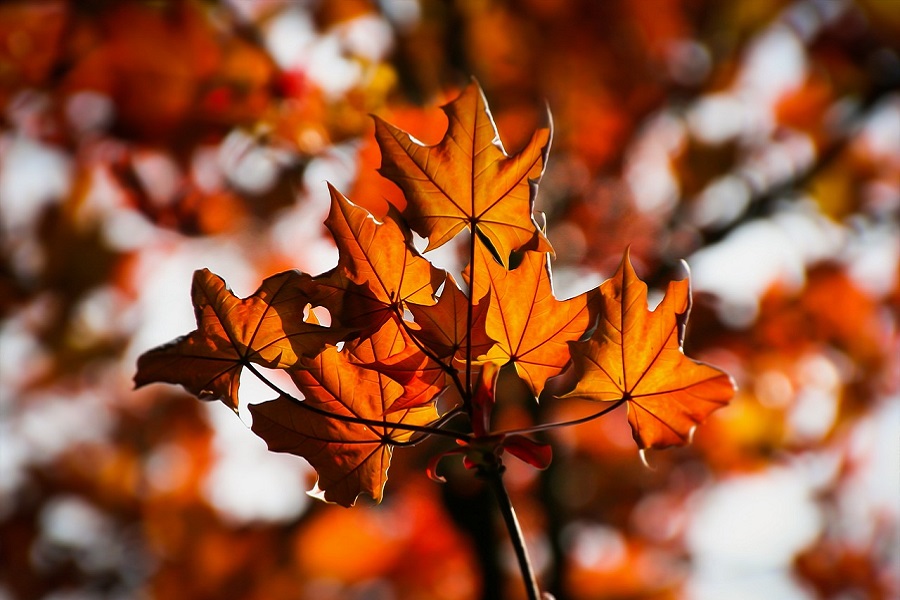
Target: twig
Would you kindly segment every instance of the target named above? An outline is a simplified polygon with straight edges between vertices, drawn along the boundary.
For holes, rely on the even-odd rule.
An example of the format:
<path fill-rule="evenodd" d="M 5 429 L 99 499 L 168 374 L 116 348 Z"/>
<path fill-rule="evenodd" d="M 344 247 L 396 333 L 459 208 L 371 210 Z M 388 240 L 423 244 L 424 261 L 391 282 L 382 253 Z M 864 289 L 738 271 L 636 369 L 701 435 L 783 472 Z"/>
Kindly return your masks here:
<path fill-rule="evenodd" d="M 527 550 L 523 534 L 502 477 L 504 469 L 499 460 L 479 470 L 479 475 L 488 481 L 496 497 L 518 561 L 519 567 L 529 600 L 541 600 L 541 594 Z"/>

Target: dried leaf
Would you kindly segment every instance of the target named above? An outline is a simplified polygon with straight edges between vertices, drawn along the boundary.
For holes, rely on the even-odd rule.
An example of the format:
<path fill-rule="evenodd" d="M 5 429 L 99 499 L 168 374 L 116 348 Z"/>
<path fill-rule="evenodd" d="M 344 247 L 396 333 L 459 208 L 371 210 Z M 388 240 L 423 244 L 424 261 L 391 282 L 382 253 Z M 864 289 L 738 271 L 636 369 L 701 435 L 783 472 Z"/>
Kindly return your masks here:
<path fill-rule="evenodd" d="M 392 315 L 399 314 L 406 303 L 429 305 L 435 302 L 434 294 L 445 278 L 445 274 L 420 255 L 411 245 L 409 233 L 389 214 L 380 224 L 364 209 L 355 205 L 329 184 L 332 204 L 326 223 L 334 238 L 340 254 L 338 267 L 314 279 L 309 288 L 312 296 L 331 311 L 334 318 L 347 327 L 371 330 L 376 329 Z"/>

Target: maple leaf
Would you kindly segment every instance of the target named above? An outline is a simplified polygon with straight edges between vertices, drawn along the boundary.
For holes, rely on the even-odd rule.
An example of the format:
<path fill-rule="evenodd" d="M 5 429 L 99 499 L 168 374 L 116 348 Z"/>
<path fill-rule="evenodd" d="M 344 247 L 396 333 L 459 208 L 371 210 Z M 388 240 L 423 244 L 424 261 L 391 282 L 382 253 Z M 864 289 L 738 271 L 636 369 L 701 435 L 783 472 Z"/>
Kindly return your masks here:
<path fill-rule="evenodd" d="M 551 137 L 550 128 L 542 128 L 536 131 L 527 145 L 517 155 L 510 157 L 504 149 L 480 85 L 473 82 L 453 101 L 443 107 L 448 119 L 448 129 L 442 141 L 433 146 L 426 146 L 405 132 L 377 117 L 375 134 L 382 153 L 381 174 L 394 182 L 403 190 L 408 204 L 403 214 L 412 229 L 429 240 L 426 251 L 439 247 L 467 228 L 489 240 L 506 267 L 510 253 L 533 241 L 537 251 L 552 251 L 550 243 L 536 225 L 532 213 L 538 183 L 542 175 Z"/>
<path fill-rule="evenodd" d="M 485 330 L 485 321 L 490 298 L 485 295 L 477 302 L 473 303 L 471 330 L 468 325 L 468 298 L 460 289 L 452 277 L 448 277 L 437 303 L 431 306 L 408 305 L 415 320 L 415 336 L 425 344 L 440 358 L 449 359 L 455 356 L 459 360 L 466 360 L 465 350 L 471 336 L 472 356 L 477 356 L 487 352 L 494 343 Z"/>
<path fill-rule="evenodd" d="M 432 400 L 450 385 L 451 380 L 443 364 L 427 354 L 415 343 L 398 317 L 395 315 L 383 324 L 379 329 L 368 336 L 358 338 L 348 343 L 345 347 L 351 359 L 365 368 L 373 369 L 388 376 L 402 385 L 404 389 L 403 394 L 393 404 L 392 411 L 415 406 L 420 406 Z"/>
<path fill-rule="evenodd" d="M 660 448 L 688 443 L 692 429 L 712 412 L 728 403 L 735 391 L 734 381 L 721 370 L 686 357 L 682 349 L 684 333 L 690 307 L 690 279 L 671 282 L 662 301 L 653 312 L 648 309 L 646 284 L 636 276 L 627 250 L 617 272 L 600 286 L 603 308 L 603 318 L 590 339 L 582 343 L 570 343 L 578 384 L 565 397 L 601 401 L 626 401 L 633 437 L 640 448 Z"/>
<path fill-rule="evenodd" d="M 221 278 L 205 268 L 194 273 L 191 292 L 198 328 L 189 334 L 145 353 L 138 359 L 135 383 L 137 388 L 156 381 L 180 384 L 200 399 L 219 399 L 234 410 L 238 409 L 238 390 L 241 371 L 244 365 L 253 362 L 268 368 L 285 368 L 296 364 L 301 356 L 314 355 L 328 343 L 336 343 L 344 333 L 340 328 L 327 328 L 303 320 L 309 304 L 305 289 L 310 277 L 297 271 L 289 271 L 267 278 L 253 295 L 243 300 L 235 297 Z"/>
<path fill-rule="evenodd" d="M 409 441 L 412 431 L 396 428 L 396 424 L 426 425 L 439 417 L 433 404 L 396 410 L 395 404 L 403 395 L 403 386 L 382 374 L 351 363 L 346 354 L 330 346 L 315 358 L 302 360 L 303 369 L 291 369 L 290 374 L 305 397 L 302 402 L 314 410 L 310 410 L 283 396 L 268 402 L 249 406 L 253 419 L 252 430 L 267 442 L 269 450 L 294 454 L 304 457 L 315 469 L 319 477 L 317 485 L 325 500 L 347 506 L 353 505 L 360 494 L 366 494 L 380 502 L 394 443 Z M 334 418 L 344 417 L 374 421 L 371 425 Z"/>
<path fill-rule="evenodd" d="M 595 324 L 598 294 L 594 290 L 564 301 L 557 300 L 553 294 L 548 253 L 525 251 L 521 262 L 514 270 L 508 271 L 479 243 L 475 255 L 475 273 L 489 275 L 472 280 L 471 269 L 466 272 L 476 294 L 489 293 L 491 300 L 488 307 L 485 328 L 487 335 L 497 341 L 487 353 L 479 358 L 503 364 L 512 363 L 520 377 L 528 384 L 535 396 L 539 397 L 548 378 L 559 374 L 570 361 L 568 342 L 577 341 Z"/>
<path fill-rule="evenodd" d="M 379 326 L 393 314 L 402 314 L 402 309 L 406 303 L 429 305 L 435 302 L 434 294 L 447 275 L 435 267 L 412 247 L 409 232 L 389 213 L 382 222 L 376 221 L 368 211 L 354 204 L 329 184 L 332 205 L 326 224 L 333 236 L 339 251 L 338 267 L 310 281 L 309 294 L 329 309 L 334 317 L 344 326 L 370 330 Z"/>

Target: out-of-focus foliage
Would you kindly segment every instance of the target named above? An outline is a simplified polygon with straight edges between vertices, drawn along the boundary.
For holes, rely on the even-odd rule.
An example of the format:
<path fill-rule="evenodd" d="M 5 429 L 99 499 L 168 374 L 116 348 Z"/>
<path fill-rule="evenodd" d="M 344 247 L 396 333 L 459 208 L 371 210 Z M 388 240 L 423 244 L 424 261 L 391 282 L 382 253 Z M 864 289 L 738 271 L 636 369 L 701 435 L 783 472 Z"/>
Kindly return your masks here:
<path fill-rule="evenodd" d="M 380 163 L 371 111 L 434 144 L 447 126 L 440 112 L 424 108 L 452 98 L 475 75 L 485 89 L 508 150 L 519 150 L 551 107 L 555 136 L 537 207 L 548 213 L 559 297 L 574 296 L 612 274 L 626 245 L 657 300 L 683 257 L 692 266 L 695 300 L 685 350 L 734 374 L 741 389 L 735 403 L 712 416 L 687 449 L 649 455 L 655 471 L 642 468 L 624 419 L 610 418 L 554 434 L 555 462 L 540 476 L 511 464 L 507 479 L 542 581 L 559 598 L 722 598 L 751 593 L 770 598 L 893 597 L 898 593 L 897 431 L 899 420 L 900 6 L 892 0 L 458 1 L 400 0 L 305 3 L 262 1 L 45 1 L 0 3 L 0 544 L 0 592 L 13 598 L 78 597 L 231 598 L 518 598 L 521 590 L 488 494 L 468 476 L 451 471 L 444 487 L 425 480 L 423 460 L 412 451 L 395 460 L 382 506 L 349 510 L 309 505 L 302 493 L 310 475 L 302 460 L 268 454 L 223 406 L 206 407 L 163 388 L 130 391 L 136 355 L 193 327 L 187 298 L 192 270 L 205 266 L 226 277 L 244 298 L 259 280 L 290 267 L 321 273 L 338 257 L 321 225 L 329 202 L 323 179 L 382 210 L 401 193 L 374 173 Z M 532 407 L 524 404 L 496 416 L 505 423 L 529 425 Z M 542 403 L 541 421 L 574 417 L 566 403 Z"/>

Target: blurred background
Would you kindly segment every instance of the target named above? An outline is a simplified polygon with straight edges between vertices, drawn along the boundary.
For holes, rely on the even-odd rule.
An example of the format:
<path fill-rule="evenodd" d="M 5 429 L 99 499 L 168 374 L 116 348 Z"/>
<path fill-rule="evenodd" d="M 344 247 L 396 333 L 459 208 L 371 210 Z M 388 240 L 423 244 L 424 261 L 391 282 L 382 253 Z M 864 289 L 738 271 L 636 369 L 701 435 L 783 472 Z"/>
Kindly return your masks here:
<path fill-rule="evenodd" d="M 194 328 L 189 291 L 192 270 L 208 266 L 245 297 L 267 276 L 292 267 L 316 274 L 333 266 L 337 255 L 322 224 L 328 205 L 326 180 L 377 214 L 402 197 L 374 171 L 381 162 L 369 113 L 376 113 L 432 144 L 447 126 L 439 109 L 475 76 L 484 88 L 508 151 L 515 152 L 552 111 L 556 136 L 536 206 L 547 215 L 557 297 L 569 297 L 611 276 L 627 244 L 655 299 L 685 257 L 692 268 L 695 301 L 685 351 L 730 371 L 741 388 L 735 400 L 698 430 L 691 447 L 651 453 L 652 470 L 643 467 L 621 411 L 584 426 L 553 432 L 554 463 L 543 473 L 512 462 L 506 477 L 543 585 L 559 599 L 889 599 L 900 595 L 900 284 L 900 3 L 896 0 L 493 0 L 189 1 L 36 0 L 0 3 L 0 599 L 235 599 L 468 600 L 524 597 L 517 569 L 490 492 L 452 461 L 445 461 L 449 484 L 432 483 L 423 471 L 434 446 L 396 451 L 383 504 L 342 510 L 307 498 L 315 476 L 301 458 L 272 454 L 224 405 L 195 401 L 173 385 L 131 390 L 137 355 Z M 540 418 L 563 420 L 567 409 L 545 397 Z M 249 396 L 269 397 L 247 382 Z"/>

